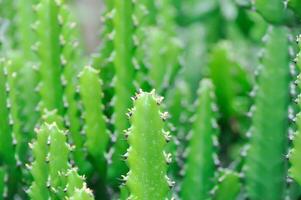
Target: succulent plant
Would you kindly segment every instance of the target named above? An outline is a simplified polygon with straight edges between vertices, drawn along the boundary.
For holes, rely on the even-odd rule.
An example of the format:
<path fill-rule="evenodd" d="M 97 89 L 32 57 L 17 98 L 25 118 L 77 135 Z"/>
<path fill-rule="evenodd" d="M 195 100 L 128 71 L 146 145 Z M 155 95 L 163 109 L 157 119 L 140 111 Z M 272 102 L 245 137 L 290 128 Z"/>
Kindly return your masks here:
<path fill-rule="evenodd" d="M 279 0 L 228 0 L 222 1 L 210 0 L 103 0 L 104 8 L 101 17 L 101 31 L 99 48 L 92 52 L 86 51 L 82 28 L 86 19 L 76 12 L 74 0 L 0 0 L 0 200 L 17 199 L 91 200 L 95 199 L 110 200 L 167 200 L 189 199 L 198 200 L 256 200 L 301 199 L 300 120 L 300 74 L 300 35 L 295 43 L 294 39 L 300 32 L 301 4 L 296 0 L 283 1 Z"/>

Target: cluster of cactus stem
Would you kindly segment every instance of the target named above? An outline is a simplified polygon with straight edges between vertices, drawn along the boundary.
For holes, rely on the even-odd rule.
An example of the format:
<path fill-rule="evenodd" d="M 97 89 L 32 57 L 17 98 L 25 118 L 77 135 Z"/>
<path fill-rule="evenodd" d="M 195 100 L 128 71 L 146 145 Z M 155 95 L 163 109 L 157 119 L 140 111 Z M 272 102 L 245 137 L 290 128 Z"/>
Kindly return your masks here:
<path fill-rule="evenodd" d="M 301 198 L 301 74 L 301 35 L 301 3 L 297 0 L 226 0 L 102 0 L 104 10 L 100 21 L 102 28 L 99 47 L 93 53 L 86 51 L 81 28 L 83 21 L 76 16 L 75 1 L 59 0 L 0 0 L 0 199 L 63 200 L 91 200 L 96 199 L 169 200 L 296 200 Z"/>

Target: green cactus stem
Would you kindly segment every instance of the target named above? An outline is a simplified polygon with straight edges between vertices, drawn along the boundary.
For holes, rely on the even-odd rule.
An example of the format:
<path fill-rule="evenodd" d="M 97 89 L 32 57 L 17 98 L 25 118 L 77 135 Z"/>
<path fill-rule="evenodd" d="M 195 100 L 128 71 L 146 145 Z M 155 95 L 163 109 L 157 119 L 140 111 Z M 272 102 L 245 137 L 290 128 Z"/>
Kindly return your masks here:
<path fill-rule="evenodd" d="M 27 166 L 31 169 L 31 173 L 33 177 L 33 182 L 30 188 L 29 193 L 30 198 L 33 200 L 47 199 L 51 197 L 50 196 L 48 188 L 49 184 L 47 180 L 48 180 L 48 174 L 49 170 L 48 163 L 49 162 L 47 156 L 49 148 L 47 144 L 50 133 L 50 129 L 49 125 L 45 124 L 43 124 L 37 131 L 37 136 L 36 141 L 32 144 L 30 144 L 34 158 L 35 159 L 32 164 L 32 166 Z"/>
<path fill-rule="evenodd" d="M 35 11 L 37 16 L 37 20 L 34 24 L 33 27 L 37 35 L 38 41 L 34 46 L 33 49 L 37 52 L 39 64 L 39 73 L 41 80 L 39 87 L 41 97 L 41 101 L 40 108 L 42 111 L 45 108 L 49 110 L 57 109 L 59 114 L 61 115 L 64 113 L 63 98 L 63 88 L 61 82 L 61 74 L 62 70 L 61 59 L 61 50 L 62 42 L 64 42 L 60 40 L 60 35 L 62 23 L 61 20 L 59 13 L 62 6 L 62 1 L 45 0 L 41 0 L 35 7 Z"/>
<path fill-rule="evenodd" d="M 163 99 L 156 96 L 155 92 L 147 93 L 140 91 L 135 97 L 134 108 L 130 111 L 129 115 L 131 115 L 131 128 L 126 133 L 128 136 L 129 149 L 125 155 L 127 158 L 127 162 L 130 170 L 125 178 L 126 182 L 130 192 L 130 198 L 135 199 L 147 200 L 162 199 L 168 198 L 171 182 L 167 177 L 167 163 L 171 162 L 170 158 L 170 154 L 164 152 L 164 148 L 166 145 L 166 140 L 170 137 L 164 130 L 164 125 L 163 121 L 166 120 L 166 113 L 161 113 L 159 105 Z"/>
<path fill-rule="evenodd" d="M 96 167 L 103 176 L 106 172 L 106 165 L 105 154 L 109 140 L 109 133 L 106 126 L 106 119 L 103 113 L 103 105 L 101 104 L 103 96 L 102 89 L 102 83 L 99 79 L 99 75 L 98 71 L 93 68 L 87 65 L 82 71 L 79 76 L 80 78 L 79 82 L 80 86 L 80 94 L 83 106 L 83 117 L 85 122 L 84 131 L 86 135 L 86 146 L 89 153 L 92 157 Z M 93 87 L 90 86 L 93 85 Z"/>
<path fill-rule="evenodd" d="M 112 163 L 109 169 L 108 176 L 111 181 L 116 184 L 116 180 L 123 174 L 127 171 L 125 163 L 122 160 L 122 156 L 125 152 L 127 147 L 123 132 L 128 126 L 128 122 L 125 114 L 130 106 L 131 107 L 131 97 L 134 93 L 134 86 L 132 80 L 134 80 L 135 72 L 134 67 L 132 63 L 133 51 L 133 39 L 132 41 L 133 25 L 132 16 L 133 4 L 131 0 L 126 0 L 122 1 L 118 0 L 114 0 L 114 10 L 115 12 L 113 18 L 114 32 L 115 32 L 113 41 L 114 47 L 114 53 L 115 81 L 114 85 L 115 95 L 113 102 L 114 107 L 113 122 L 115 125 L 115 132 L 116 142 L 113 147 Z"/>
<path fill-rule="evenodd" d="M 14 156 L 15 154 L 15 149 L 13 143 L 13 139 L 11 133 L 10 121 L 9 116 L 9 109 L 10 105 L 7 105 L 8 100 L 8 96 L 7 91 L 9 89 L 7 83 L 6 85 L 6 80 L 7 70 L 6 72 L 4 66 L 6 61 L 2 58 L 0 58 L 0 124 L 1 122 L 0 131 L 0 137 L 2 138 L 0 141 L 0 155 L 3 160 L 8 166 L 12 167 L 16 165 L 16 161 Z"/>
<path fill-rule="evenodd" d="M 214 98 L 214 90 L 212 82 L 206 79 L 201 82 L 200 87 L 198 93 L 199 97 L 196 106 L 196 113 L 194 117 L 193 126 L 191 132 L 191 137 L 189 142 L 187 159 L 185 169 L 185 176 L 182 184 L 181 193 L 182 198 L 185 200 L 196 199 L 195 194 L 198 194 L 199 199 L 206 199 L 210 197 L 210 192 L 213 188 L 215 183 L 215 176 L 216 164 L 218 164 L 217 154 L 216 156 L 217 151 L 215 146 L 217 141 L 217 129 L 215 113 L 213 109 L 215 101 Z"/>
<path fill-rule="evenodd" d="M 89 164 L 85 163 L 85 155 L 83 149 L 84 143 L 84 139 L 80 133 L 81 127 L 79 103 L 77 99 L 76 86 L 77 88 L 78 82 L 77 75 L 82 67 L 81 66 L 81 61 L 82 55 L 81 48 L 79 40 L 79 28 L 76 22 L 75 18 L 69 8 L 65 5 L 63 5 L 60 11 L 60 15 L 62 19 L 62 28 L 60 38 L 63 42 L 63 46 L 61 54 L 61 63 L 63 67 L 62 78 L 62 83 L 64 87 L 64 94 L 63 99 L 66 110 L 65 116 L 65 123 L 70 131 L 70 138 L 75 147 L 74 151 L 72 155 L 77 166 L 78 166 L 81 173 L 87 173 L 91 167 Z"/>
<path fill-rule="evenodd" d="M 49 159 L 49 174 L 48 179 L 50 183 L 50 190 L 53 194 L 51 195 L 53 199 L 60 199 L 64 198 L 65 194 L 64 189 L 65 188 L 67 183 L 66 176 L 67 171 L 69 166 L 68 161 L 68 156 L 70 148 L 70 146 L 66 143 L 67 141 L 66 133 L 58 128 L 58 127 L 55 123 L 48 126 L 49 130 L 48 144 L 49 146 L 49 152 L 47 156 L 47 159 Z"/>
<path fill-rule="evenodd" d="M 291 166 L 289 170 L 289 173 L 292 178 L 297 181 L 298 184 L 301 185 L 301 172 L 300 168 L 301 164 L 300 156 L 301 146 L 300 130 L 301 126 L 301 113 L 297 114 L 296 119 L 297 130 L 294 136 L 293 145 L 293 149 L 291 150 L 289 154 Z M 298 68 L 301 69 L 301 55 L 299 52 L 295 60 Z M 297 99 L 297 103 L 300 109 L 301 105 L 301 101 L 300 94 Z M 301 36 L 299 35 L 297 39 L 298 43 L 299 50 L 301 50 L 301 46 L 300 42 Z M 301 86 L 301 80 L 300 82 L 301 76 L 299 75 L 297 79 L 299 89 Z"/>
<path fill-rule="evenodd" d="M 253 117 L 252 137 L 250 143 L 250 148 L 248 152 L 245 169 L 246 173 L 247 193 L 250 198 L 255 200 L 259 199 L 272 200 L 283 199 L 285 190 L 286 162 L 285 157 L 287 145 L 287 139 L 286 135 L 288 127 L 288 121 L 287 117 L 289 101 L 289 72 L 288 37 L 288 31 L 282 27 L 271 27 L 268 32 L 267 41 L 265 45 L 265 51 L 262 60 L 262 66 L 258 82 L 258 88 L 255 103 L 256 108 Z"/>
<path fill-rule="evenodd" d="M 81 189 L 83 187 L 84 183 L 84 177 L 79 175 L 76 168 L 73 168 L 69 170 L 68 171 L 66 175 L 67 175 L 67 192 L 68 196 L 72 196 L 74 193 L 76 189 Z"/>

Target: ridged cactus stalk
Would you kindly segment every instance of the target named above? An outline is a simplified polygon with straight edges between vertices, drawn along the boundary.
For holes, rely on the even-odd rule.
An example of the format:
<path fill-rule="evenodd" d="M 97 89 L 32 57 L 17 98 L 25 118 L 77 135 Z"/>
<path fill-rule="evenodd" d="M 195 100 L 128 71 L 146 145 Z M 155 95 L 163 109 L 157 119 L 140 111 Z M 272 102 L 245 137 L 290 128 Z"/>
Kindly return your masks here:
<path fill-rule="evenodd" d="M 170 194 L 171 196 L 169 187 L 172 187 L 173 183 L 167 176 L 167 166 L 171 161 L 171 155 L 163 150 L 167 141 L 171 139 L 168 130 L 164 130 L 164 121 L 166 121 L 168 116 L 166 112 L 163 111 L 159 108 L 163 97 L 156 96 L 155 91 L 148 93 L 140 91 L 134 97 L 134 107 L 130 110 L 128 115 L 130 116 L 131 126 L 125 133 L 128 139 L 129 147 L 125 155 L 130 170 L 124 178 L 129 189 L 130 193 L 129 199 L 142 199 L 146 200 L 161 199 L 166 199 Z"/>
<path fill-rule="evenodd" d="M 253 116 L 252 134 L 245 167 L 246 173 L 247 188 L 248 194 L 251 199 L 284 199 L 286 180 L 286 161 L 285 156 L 287 152 L 288 144 L 287 138 L 288 119 L 287 115 L 289 102 L 289 74 L 288 33 L 285 27 L 281 27 L 271 26 L 267 34 L 267 39 L 262 60 L 262 64 L 258 80 L 258 88 L 255 101 L 255 110 Z M 282 48 L 285 51 L 277 51 Z M 268 98 L 272 96 L 274 98 Z"/>
<path fill-rule="evenodd" d="M 189 139 L 190 141 L 186 150 L 187 156 L 186 164 L 184 167 L 184 177 L 181 189 L 181 194 L 182 198 L 187 200 L 195 198 L 195 194 L 199 195 L 200 199 L 206 199 L 210 198 L 210 192 L 213 188 L 216 182 L 216 167 L 219 163 L 217 155 L 218 135 L 216 114 L 214 108 L 216 107 L 215 102 L 215 97 L 213 85 L 210 80 L 202 80 L 198 93 L 199 97 L 195 106 L 197 111 L 193 119 L 194 119 Z"/>
<path fill-rule="evenodd" d="M 300 76 L 301 66 L 300 49 L 301 5 L 299 0 L 224 0 L 111 0 L 89 1 L 65 0 L 0 0 L 0 200 L 191 200 L 297 200 L 301 198 L 301 172 L 300 105 Z"/>
<path fill-rule="evenodd" d="M 293 149 L 291 149 L 288 155 L 288 156 L 290 159 L 291 166 L 289 170 L 289 175 L 300 184 L 301 184 L 301 176 L 300 165 L 301 165 L 299 157 L 300 145 L 301 140 L 300 137 L 300 126 L 301 128 L 300 119 L 300 114 L 297 114 L 296 119 L 297 130 L 296 131 L 293 136 Z M 301 63 L 301 57 L 300 53 L 298 53 L 296 58 L 296 62 L 297 66 L 299 69 L 300 71 Z M 297 39 L 298 43 L 299 51 L 301 50 L 300 45 L 300 34 Z M 298 75 L 297 80 L 299 88 L 300 86 L 300 75 Z M 300 108 L 300 94 L 297 99 L 297 103 Z"/>
<path fill-rule="evenodd" d="M 88 151 L 92 158 L 93 162 L 95 166 L 103 176 L 106 174 L 106 162 L 105 155 L 107 147 L 109 140 L 109 133 L 106 126 L 106 119 L 103 112 L 103 105 L 98 103 L 102 102 L 103 95 L 102 90 L 102 82 L 98 79 L 99 74 L 96 70 L 89 66 L 85 66 L 79 75 L 80 93 L 81 98 L 84 110 L 83 114 L 83 118 L 85 122 L 85 126 L 83 127 L 83 131 L 86 137 L 86 141 L 85 145 Z M 90 87 L 92 83 L 94 87 Z"/>

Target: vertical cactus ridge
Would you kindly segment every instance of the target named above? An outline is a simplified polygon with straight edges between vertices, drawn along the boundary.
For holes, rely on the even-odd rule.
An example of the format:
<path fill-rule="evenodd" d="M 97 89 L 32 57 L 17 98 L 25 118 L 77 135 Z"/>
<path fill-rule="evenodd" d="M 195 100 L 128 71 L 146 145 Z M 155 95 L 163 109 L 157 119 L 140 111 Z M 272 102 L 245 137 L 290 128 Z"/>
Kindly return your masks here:
<path fill-rule="evenodd" d="M 301 122 L 301 116 L 299 112 L 296 117 L 296 121 L 297 129 L 295 134 L 294 135 L 293 144 L 293 148 L 294 149 L 290 150 L 289 155 L 291 166 L 289 170 L 289 175 L 295 180 L 296 180 L 299 185 L 301 185 L 301 171 L 300 169 L 301 165 L 301 161 L 299 157 L 300 156 L 301 146 L 301 138 L 300 134 Z M 295 60 L 298 68 L 301 69 L 301 55 L 299 52 Z M 297 39 L 299 50 L 301 49 L 300 41 L 301 37 L 300 34 Z M 298 96 L 297 101 L 297 102 L 299 109 L 301 105 L 300 96 Z M 300 83 L 300 76 L 299 74 L 297 78 L 298 85 L 299 89 L 301 87 Z"/>
<path fill-rule="evenodd" d="M 185 144 L 185 138 L 190 128 L 189 120 L 191 115 L 191 107 L 190 103 L 192 102 L 192 95 L 190 89 L 188 85 L 185 81 L 181 80 L 176 80 L 174 88 L 168 91 L 166 95 L 166 108 L 170 114 L 170 118 L 169 120 L 171 128 L 171 135 L 173 136 L 171 140 L 167 145 L 167 150 L 171 153 L 173 158 L 175 158 L 175 162 L 170 164 L 169 170 L 174 178 L 180 178 L 182 165 L 183 165 L 183 160 L 182 155 L 186 148 Z"/>
<path fill-rule="evenodd" d="M 13 139 L 11 133 L 11 128 L 10 124 L 11 124 L 9 116 L 9 107 L 10 107 L 8 98 L 8 93 L 9 87 L 6 80 L 7 78 L 7 72 L 4 67 L 5 63 L 5 62 L 4 58 L 0 58 L 0 125 L 1 123 L 0 130 L 0 138 L 1 136 L 0 145 L 0 152 L 1 158 L 8 166 L 12 167 L 16 165 L 16 161 L 14 156 L 15 154 L 15 149 L 13 143 Z"/>
<path fill-rule="evenodd" d="M 278 24 L 282 23 L 285 17 L 285 11 L 286 13 L 285 7 L 285 3 L 281 0 L 275 0 L 271 1 L 267 0 L 256 0 L 255 3 L 255 7 L 258 13 L 259 12 L 265 19 L 266 20 L 271 23 Z M 278 14 L 275 14 L 276 13 Z"/>
<path fill-rule="evenodd" d="M 5 181 L 6 177 L 6 172 L 5 168 L 1 167 L 0 168 L 0 200 L 4 200 L 5 196 L 6 196 L 5 194 L 6 190 L 5 192 L 6 188 L 6 182 L 5 184 L 6 180 Z"/>
<path fill-rule="evenodd" d="M 31 169 L 31 173 L 33 177 L 33 182 L 31 186 L 29 191 L 29 195 L 32 200 L 46 199 L 50 198 L 49 194 L 48 187 L 50 183 L 47 181 L 48 179 L 49 166 L 48 165 L 49 160 L 47 156 L 49 150 L 49 146 L 47 144 L 49 139 L 50 133 L 50 128 L 48 124 L 44 124 L 37 130 L 37 134 L 36 141 L 32 144 L 30 144 L 34 158 L 34 160 L 32 164 L 32 166 L 27 166 Z"/>
<path fill-rule="evenodd" d="M 77 91 L 78 80 L 76 77 L 79 72 L 81 67 L 81 63 L 82 53 L 80 50 L 79 39 L 79 29 L 76 21 L 69 8 L 65 4 L 60 11 L 60 15 L 63 20 L 62 23 L 62 28 L 61 32 L 60 39 L 63 43 L 62 51 L 61 56 L 61 63 L 63 67 L 62 78 L 62 83 L 64 87 L 64 95 L 63 99 L 66 110 L 65 117 L 64 115 L 66 125 L 70 131 L 70 139 L 75 147 L 73 154 L 74 160 L 78 166 L 81 172 L 87 171 L 88 166 L 84 163 L 85 157 L 83 150 L 84 139 L 80 133 L 81 127 L 79 103 L 77 99 Z"/>
<path fill-rule="evenodd" d="M 144 42 L 146 40 L 148 33 L 148 27 L 156 24 L 156 7 L 154 1 L 139 0 L 139 1 L 134 2 L 133 17 L 133 21 L 135 28 L 134 34 L 133 35 L 133 39 L 135 48 L 134 55 L 132 62 L 136 70 L 137 70 L 135 87 L 138 87 L 149 90 L 149 84 L 147 79 L 148 67 L 145 62 L 144 58 L 147 47 Z"/>
<path fill-rule="evenodd" d="M 70 200 L 94 200 L 94 197 L 91 190 L 88 189 L 84 183 L 84 186 L 81 188 L 80 189 L 76 189 L 72 196 L 69 198 L 66 199 Z"/>
<path fill-rule="evenodd" d="M 233 83 L 231 74 L 232 72 L 231 70 L 234 64 L 233 60 L 229 57 L 228 50 L 226 43 L 219 43 L 212 51 L 209 63 L 210 69 L 210 74 L 212 78 L 213 82 L 216 87 L 215 91 L 217 98 L 217 102 L 219 106 L 221 112 L 223 116 L 226 120 L 228 120 L 233 116 L 234 112 L 233 104 L 235 93 L 234 95 L 233 87 Z"/>
<path fill-rule="evenodd" d="M 115 36 L 115 33 L 113 23 L 113 19 L 115 11 L 114 6 L 114 1 L 104 1 L 105 5 L 105 10 L 103 14 L 101 19 L 103 23 L 103 29 L 101 33 L 102 43 L 99 52 L 93 57 L 91 65 L 96 69 L 101 71 L 100 76 L 101 80 L 103 80 L 103 92 L 104 94 L 103 103 L 105 106 L 105 112 L 108 117 L 111 118 L 112 112 L 112 107 L 111 102 L 114 95 L 114 88 L 112 82 L 114 78 L 114 74 L 115 70 L 114 65 L 114 55 L 115 57 L 114 48 L 114 44 L 113 40 Z"/>
<path fill-rule="evenodd" d="M 49 132 L 48 142 L 49 148 L 49 152 L 48 156 L 49 162 L 49 174 L 48 179 L 50 182 L 50 189 L 53 195 L 52 196 L 53 199 L 62 199 L 65 195 L 65 194 L 64 190 L 67 184 L 66 175 L 69 166 L 68 161 L 68 155 L 70 148 L 70 146 L 66 143 L 67 141 L 66 132 L 60 130 L 56 124 L 57 123 L 53 123 L 48 126 Z"/>
<path fill-rule="evenodd" d="M 41 80 L 39 87 L 41 98 L 41 111 L 45 108 L 49 110 L 57 109 L 59 114 L 64 114 L 63 97 L 63 88 L 61 84 L 61 74 L 62 70 L 61 59 L 61 46 L 63 41 L 60 40 L 60 35 L 62 23 L 59 13 L 62 6 L 62 1 L 45 0 L 41 0 L 35 7 L 36 14 L 37 16 L 37 20 L 34 24 L 34 29 L 37 35 L 38 42 L 34 45 L 33 49 L 37 52 L 39 63 L 39 73 Z"/>
<path fill-rule="evenodd" d="M 37 86 L 38 82 L 38 78 L 37 73 L 35 69 L 33 69 L 34 64 L 31 62 L 29 62 L 24 65 L 19 66 L 18 73 L 18 86 L 20 91 L 18 97 L 19 95 L 20 105 L 20 116 L 23 134 L 27 135 L 28 137 L 28 141 L 32 139 L 34 136 L 34 129 L 37 123 L 40 116 L 38 112 L 37 111 L 37 105 L 39 101 L 39 96 L 35 89 Z"/>
<path fill-rule="evenodd" d="M 114 58 L 115 80 L 114 91 L 115 89 L 115 96 L 113 100 L 114 110 L 113 118 L 113 122 L 115 125 L 115 132 L 116 142 L 113 147 L 112 163 L 109 169 L 108 175 L 109 179 L 116 183 L 117 178 L 121 175 L 126 172 L 126 164 L 122 161 L 121 156 L 125 153 L 127 146 L 123 133 L 123 132 L 128 126 L 128 122 L 126 118 L 125 114 L 130 106 L 131 108 L 131 100 L 130 98 L 133 94 L 135 89 L 132 80 L 134 80 L 135 72 L 134 67 L 132 63 L 133 51 L 133 42 L 132 38 L 133 28 L 132 14 L 133 8 L 133 4 L 131 0 L 123 0 L 125 1 L 114 0 L 114 13 L 113 20 L 114 32 L 115 32 L 113 41 L 114 47 Z"/>
<path fill-rule="evenodd" d="M 252 199 L 257 199 L 276 200 L 284 197 L 286 171 L 286 164 L 285 157 L 287 145 L 286 132 L 288 125 L 287 115 L 289 102 L 289 70 L 288 39 L 287 40 L 288 32 L 284 27 L 271 26 L 269 29 L 265 46 L 265 52 L 262 59 L 262 66 L 258 82 L 258 88 L 255 103 L 256 108 L 254 112 L 253 119 L 252 136 L 245 166 L 247 190 L 248 196 Z M 277 51 L 281 49 L 284 51 Z"/>
<path fill-rule="evenodd" d="M 236 199 L 240 191 L 241 187 L 240 179 L 239 174 L 236 173 L 230 170 L 227 169 L 222 171 L 220 176 L 218 180 L 219 183 L 218 184 L 214 189 L 213 199 L 216 200 L 231 200 Z"/>
<path fill-rule="evenodd" d="M 10 106 L 10 111 L 9 115 L 10 119 L 10 122 L 12 126 L 12 135 L 13 143 L 15 146 L 16 153 L 15 155 L 17 163 L 17 165 L 21 165 L 21 162 L 24 163 L 26 158 L 26 153 L 27 141 L 24 134 L 22 134 L 20 118 L 20 111 L 18 95 L 19 95 L 18 86 L 18 82 L 17 84 L 19 74 L 18 73 L 18 65 L 19 65 L 18 61 L 13 61 L 9 59 L 8 58 L 4 64 L 7 75 L 7 85 L 9 90 L 8 95 L 8 103 Z"/>
<path fill-rule="evenodd" d="M 218 164 L 217 154 L 216 156 L 217 151 L 215 145 L 217 138 L 216 122 L 215 113 L 213 109 L 215 101 L 214 98 L 214 90 L 212 82 L 206 79 L 201 82 L 200 87 L 198 91 L 199 96 L 197 102 L 196 112 L 191 132 L 191 136 L 188 147 L 188 151 L 186 164 L 185 169 L 185 174 L 182 185 L 181 191 L 181 195 L 184 200 L 195 199 L 195 194 L 198 194 L 199 199 L 206 199 L 210 198 L 210 190 L 213 189 L 215 181 L 215 176 L 216 164 Z"/>
<path fill-rule="evenodd" d="M 12 85 L 8 83 L 8 79 L 16 79 L 12 77 L 8 78 L 9 74 L 8 69 L 8 60 L 2 57 L 0 59 L 0 87 L 1 91 L 0 104 L 0 124 L 1 122 L 0 130 L 0 134 L 1 138 L 0 143 L 0 157 L 2 162 L 7 168 L 7 182 L 6 182 L 8 186 L 5 194 L 6 198 L 12 198 L 16 194 L 19 183 L 21 180 L 20 166 L 21 164 L 19 157 L 19 151 L 17 151 L 17 145 L 20 151 L 20 143 L 17 144 L 16 136 L 15 133 L 17 133 L 19 124 L 14 123 L 13 119 L 12 108 L 12 100 L 16 100 L 14 95 L 16 91 L 15 92 L 15 88 L 11 88 Z M 15 116 L 17 117 L 17 112 L 14 112 Z M 17 111 L 17 107 L 14 107 L 15 111 Z M 12 89 L 14 90 L 12 93 Z"/>
<path fill-rule="evenodd" d="M 166 113 L 161 113 L 159 105 L 163 99 L 156 96 L 155 92 L 147 93 L 140 91 L 135 97 L 134 108 L 130 111 L 131 119 L 131 128 L 127 130 L 129 149 L 125 155 L 127 158 L 127 162 L 130 170 L 125 178 L 126 182 L 130 192 L 130 198 L 135 199 L 151 200 L 156 199 L 167 199 L 170 190 L 169 187 L 172 183 L 167 177 L 167 163 L 171 162 L 170 155 L 164 151 L 167 136 L 164 130 L 164 122 L 166 119 Z"/>
<path fill-rule="evenodd" d="M 30 60 L 34 59 L 34 55 L 32 51 L 31 50 L 32 44 L 33 46 L 36 41 L 36 40 L 34 36 L 34 32 L 31 27 L 32 23 L 36 20 L 36 17 L 33 11 L 33 5 L 35 5 L 37 1 L 38 0 L 17 0 L 15 4 L 16 4 L 16 14 L 17 12 L 16 19 L 16 24 L 18 31 L 18 46 L 19 44 L 21 50 L 24 57 Z"/>
<path fill-rule="evenodd" d="M 102 175 L 104 175 L 106 171 L 106 161 L 104 156 L 106 151 L 109 140 L 109 134 L 108 130 L 106 126 L 106 119 L 103 113 L 103 105 L 101 104 L 103 96 L 102 89 L 102 83 L 99 79 L 99 75 L 98 71 L 87 65 L 81 72 L 79 76 L 80 94 L 83 106 L 83 116 L 85 123 L 84 131 L 86 136 L 86 146 L 90 155 L 91 155 L 94 161 L 96 166 Z M 90 86 L 93 85 L 93 87 Z"/>

